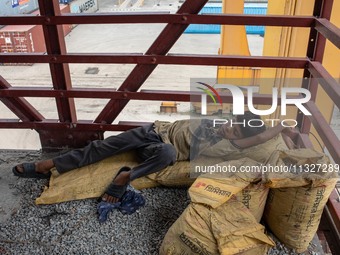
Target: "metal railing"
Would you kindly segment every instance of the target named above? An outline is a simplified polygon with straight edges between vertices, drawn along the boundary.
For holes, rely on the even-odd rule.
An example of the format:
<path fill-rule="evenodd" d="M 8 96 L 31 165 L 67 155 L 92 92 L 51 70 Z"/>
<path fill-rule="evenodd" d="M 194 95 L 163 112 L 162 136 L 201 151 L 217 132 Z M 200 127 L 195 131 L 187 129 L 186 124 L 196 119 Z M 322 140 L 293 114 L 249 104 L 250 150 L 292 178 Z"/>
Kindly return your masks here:
<path fill-rule="evenodd" d="M 138 91 L 149 76 L 158 65 L 174 64 L 181 65 L 232 66 L 286 68 L 303 69 L 305 78 L 318 78 L 316 79 L 306 79 L 302 86 L 309 89 L 312 95 L 312 99 L 316 99 L 317 89 L 320 85 L 326 92 L 331 100 L 340 108 L 340 85 L 327 71 L 322 65 L 322 60 L 326 39 L 340 49 L 340 29 L 329 21 L 333 2 L 332 0 L 316 0 L 313 15 L 309 16 L 255 15 L 196 15 L 208 1 L 204 0 L 186 0 L 175 14 L 139 13 L 103 13 L 74 15 L 76 14 L 60 14 L 58 0 L 39 0 L 39 7 L 41 16 L 12 16 L 0 17 L 0 25 L 26 25 L 30 24 L 42 26 L 47 50 L 46 54 L 34 53 L 0 53 L 0 63 L 45 63 L 49 64 L 54 89 L 39 87 L 12 87 L 4 78 L 0 76 L 0 99 L 11 111 L 17 115 L 19 119 L 0 119 L 0 128 L 21 128 L 34 129 L 39 133 L 43 149 L 63 147 L 79 147 L 85 145 L 88 140 L 102 139 L 105 131 L 112 130 L 119 131 L 138 126 L 139 122 L 111 124 L 117 117 L 130 100 L 186 101 L 190 103 L 192 93 L 188 91 Z M 190 54 L 168 54 L 169 51 L 190 24 L 254 25 L 290 27 L 303 27 L 310 28 L 310 33 L 306 57 L 255 57 Z M 61 25 L 66 24 L 123 24 L 126 23 L 160 23 L 167 24 L 157 38 L 145 53 L 137 54 L 119 54 L 113 53 L 101 54 L 67 53 Z M 68 63 L 106 63 L 137 64 L 117 90 L 72 88 Z M 302 131 L 299 142 L 306 146 L 310 146 L 308 135 L 311 125 L 315 127 L 335 162 L 340 164 L 340 142 L 336 135 L 318 109 L 314 101 L 310 101 L 305 105 L 313 115 L 309 118 L 300 114 L 297 119 Z M 95 119 L 90 121 L 77 120 L 74 98 L 105 98 L 110 100 Z M 47 119 L 23 98 L 26 97 L 55 97 L 58 114 L 58 119 Z M 330 199 L 328 207 L 337 227 L 340 228 L 340 204 L 335 200 Z M 271 96 L 257 95 L 253 102 L 257 104 L 271 104 Z M 224 95 L 223 102 L 232 102 L 232 96 Z"/>

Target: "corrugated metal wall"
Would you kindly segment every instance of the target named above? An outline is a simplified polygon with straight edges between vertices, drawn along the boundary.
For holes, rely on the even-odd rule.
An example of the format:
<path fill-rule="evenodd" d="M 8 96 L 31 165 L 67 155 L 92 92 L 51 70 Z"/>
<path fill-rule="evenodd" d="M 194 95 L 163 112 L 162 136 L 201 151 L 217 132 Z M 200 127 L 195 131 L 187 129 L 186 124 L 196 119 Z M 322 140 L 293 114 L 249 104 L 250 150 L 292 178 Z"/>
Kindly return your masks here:
<path fill-rule="evenodd" d="M 73 13 L 92 13 L 97 11 L 99 7 L 98 6 L 98 1 L 96 0 L 75 0 L 70 3 L 70 12 Z"/>

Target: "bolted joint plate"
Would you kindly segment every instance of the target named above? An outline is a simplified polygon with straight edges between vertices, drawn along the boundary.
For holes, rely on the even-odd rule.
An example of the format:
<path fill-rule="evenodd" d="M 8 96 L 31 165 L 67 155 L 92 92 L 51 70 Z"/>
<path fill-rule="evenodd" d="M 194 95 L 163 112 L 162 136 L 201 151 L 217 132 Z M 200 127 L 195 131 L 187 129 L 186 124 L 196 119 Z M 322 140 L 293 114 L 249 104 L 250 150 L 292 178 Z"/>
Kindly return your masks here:
<path fill-rule="evenodd" d="M 103 131 L 81 131 L 59 130 L 36 130 L 39 134 L 41 142 L 42 150 L 44 152 L 50 152 L 68 149 L 81 148 L 85 146 L 94 140 L 101 140 L 104 138 Z"/>

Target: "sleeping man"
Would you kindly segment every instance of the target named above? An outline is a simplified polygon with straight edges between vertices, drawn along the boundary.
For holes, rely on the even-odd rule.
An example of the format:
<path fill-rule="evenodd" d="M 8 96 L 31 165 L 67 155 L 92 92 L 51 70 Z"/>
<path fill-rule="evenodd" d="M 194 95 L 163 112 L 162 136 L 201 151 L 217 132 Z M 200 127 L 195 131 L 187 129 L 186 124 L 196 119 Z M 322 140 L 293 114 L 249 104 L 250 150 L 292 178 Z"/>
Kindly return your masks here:
<path fill-rule="evenodd" d="M 115 203 L 119 201 L 125 192 L 130 181 L 149 174 L 160 171 L 170 165 L 172 165 L 177 161 L 191 160 L 199 156 L 212 156 L 222 158 L 228 154 L 262 144 L 281 133 L 286 136 L 289 141 L 297 134 L 290 128 L 286 128 L 281 125 L 266 129 L 265 126 L 255 127 L 247 125 L 249 120 L 260 119 L 260 117 L 249 112 L 245 112 L 245 115 L 236 115 L 237 124 L 230 126 L 226 124 L 214 127 L 212 121 L 205 119 L 193 119 L 176 121 L 172 123 L 158 122 L 126 131 L 118 135 L 109 137 L 103 140 L 93 141 L 85 147 L 80 149 L 75 149 L 54 158 L 32 163 L 25 163 L 15 166 L 12 170 L 14 175 L 25 178 L 49 178 L 51 174 L 50 170 L 55 167 L 60 174 L 97 162 L 111 156 L 121 153 L 133 150 L 135 151 L 140 160 L 140 164 L 135 167 L 131 168 L 127 166 L 122 167 L 102 196 L 101 199 L 110 203 Z"/>

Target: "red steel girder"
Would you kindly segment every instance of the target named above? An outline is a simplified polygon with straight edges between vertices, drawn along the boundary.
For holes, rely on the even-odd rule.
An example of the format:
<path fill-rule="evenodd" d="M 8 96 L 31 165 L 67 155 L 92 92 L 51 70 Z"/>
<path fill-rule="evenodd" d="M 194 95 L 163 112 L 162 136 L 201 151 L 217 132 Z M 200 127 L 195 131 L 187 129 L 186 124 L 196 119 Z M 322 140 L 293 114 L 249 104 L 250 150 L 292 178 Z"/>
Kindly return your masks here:
<path fill-rule="evenodd" d="M 307 54 L 306 55 L 310 60 L 315 61 L 322 63 L 326 42 L 326 40 L 313 26 L 310 31 L 310 32 L 307 50 Z M 319 18 L 323 18 L 330 19 L 333 4 L 333 0 L 315 0 L 313 12 L 313 16 Z M 307 67 L 304 71 L 303 76 L 305 78 L 302 84 L 302 87 L 308 89 L 311 93 L 311 100 L 315 102 L 318 86 L 316 79 L 311 79 L 312 77 L 310 71 Z M 299 111 L 297 118 L 299 125 L 301 133 L 309 133 L 311 127 L 311 123 L 309 119 L 300 112 Z"/>
<path fill-rule="evenodd" d="M 340 87 L 338 83 L 319 62 L 311 61 L 309 64 L 308 70 L 312 75 L 316 82 L 320 83 L 321 85 L 328 95 L 337 106 L 340 110 Z"/>
<path fill-rule="evenodd" d="M 340 49 L 340 29 L 333 24 L 328 20 L 323 18 L 324 19 L 318 19 L 316 20 L 315 29 L 331 42 L 339 49 Z"/>
<path fill-rule="evenodd" d="M 331 254 L 339 254 L 340 248 L 340 204 L 339 195 L 336 189 L 334 189 L 331 194 L 324 209 L 319 226 L 318 230 L 322 231 L 325 238 L 326 238 L 328 246 L 331 251 Z"/>
<path fill-rule="evenodd" d="M 41 121 L 45 118 L 28 102 L 28 101 L 21 97 L 14 97 L 10 98 L 1 96 L 0 99 L 10 110 L 24 122 L 28 122 Z M 0 77 L 0 92 L 8 90 L 9 90 L 13 87 L 1 76 Z"/>
<path fill-rule="evenodd" d="M 183 33 L 188 26 L 188 24 L 168 24 L 163 30 L 154 42 L 150 47 L 145 54 L 148 55 L 165 55 L 172 47 Z M 130 91 L 134 92 L 138 90 L 153 71 L 157 67 L 156 63 L 144 65 L 138 64 L 132 71 L 123 83 L 118 90 L 123 91 Z M 119 101 L 111 99 L 108 103 L 100 113 L 94 122 L 99 123 L 112 123 L 113 121 L 125 107 L 129 100 L 122 101 L 122 100 Z M 209 0 L 186 0 L 179 9 L 177 13 L 180 14 L 197 14 L 204 6 Z"/>
<path fill-rule="evenodd" d="M 76 123 L 72 123 L 60 122 L 57 120 L 44 120 L 41 122 L 22 122 L 17 119 L 6 119 L 4 120 L 0 119 L 0 127 L 10 129 L 33 129 L 38 130 L 48 137 L 46 141 L 50 139 L 58 140 L 62 136 L 65 138 L 62 138 L 64 146 L 70 143 L 66 139 L 70 133 L 74 134 L 79 133 L 81 134 L 88 131 L 92 138 L 93 139 L 102 139 L 104 138 L 99 136 L 105 131 L 124 131 L 132 128 L 132 125 L 106 124 L 94 123 L 90 120 L 86 121 L 86 120 L 79 121 Z M 56 136 L 48 135 L 48 133 L 56 134 Z M 89 139 L 88 140 L 89 142 L 91 137 L 86 134 Z M 71 141 L 74 137 L 67 138 Z M 87 140 L 81 139 L 81 143 Z M 70 148 L 80 147 L 76 145 L 76 146 Z M 59 140 L 57 144 L 60 144 Z M 47 131 L 47 133 L 43 132 Z M 98 132 L 99 133 L 93 133 Z"/>
<path fill-rule="evenodd" d="M 314 102 L 310 101 L 305 104 L 306 108 L 310 111 L 311 114 L 312 115 L 308 116 L 316 130 L 317 131 L 329 152 L 335 162 L 335 163 L 340 164 L 340 141 L 339 139 L 323 116 L 322 114 L 317 107 Z"/>
<path fill-rule="evenodd" d="M 329 211 L 330 217 L 333 220 L 335 231 L 337 231 L 337 239 L 338 243 L 337 244 L 339 248 L 340 244 L 340 202 L 340 198 L 335 189 L 334 189 L 331 194 L 327 203 L 328 213 Z"/>
<path fill-rule="evenodd" d="M 142 90 L 139 92 L 135 92 L 113 91 L 108 89 L 88 88 L 75 88 L 71 90 L 64 91 L 60 90 L 53 90 L 43 87 L 31 87 L 29 88 L 18 87 L 5 90 L 0 90 L 0 97 L 16 97 L 20 96 L 31 97 L 35 97 L 39 94 L 39 97 L 49 97 L 82 98 L 100 98 L 104 99 L 109 98 L 121 100 L 138 100 L 169 101 L 198 102 L 200 102 L 202 93 L 200 92 L 185 91 L 165 90 Z M 253 93 L 253 104 L 272 105 L 272 95 L 268 94 L 263 94 Z M 233 103 L 233 97 L 231 93 L 224 92 L 219 94 L 224 103 Z M 301 98 L 301 96 L 288 96 L 287 99 L 294 99 Z M 278 95 L 278 104 L 281 104 L 281 97 Z M 245 104 L 247 101 L 247 95 L 244 95 Z M 207 102 L 213 102 L 209 97 Z"/>
<path fill-rule="evenodd" d="M 275 26 L 298 27 L 312 27 L 315 23 L 315 17 L 311 16 L 299 16 L 277 15 L 250 15 L 228 14 L 206 14 L 202 15 L 184 14 L 150 13 L 120 13 L 80 14 L 82 15 L 68 14 L 64 14 L 60 16 L 47 17 L 41 16 L 16 16 L 0 17 L 0 24 L 23 25 L 31 24 L 44 25 L 79 24 L 130 24 L 137 23 L 141 24 L 152 23 L 183 24 L 211 24 L 234 25 L 252 25 Z"/>
<path fill-rule="evenodd" d="M 43 25 L 43 29 L 45 40 L 47 52 L 50 55 L 58 55 L 66 53 L 66 48 L 62 26 L 50 25 Z M 72 88 L 71 82 L 70 73 L 68 64 L 53 63 L 53 60 L 50 64 L 50 68 L 53 85 L 54 89 L 62 89 L 66 90 Z M 58 113 L 59 118 L 61 122 L 76 122 L 76 113 L 75 109 L 74 100 L 72 99 L 58 98 L 56 101 Z M 40 14 L 47 17 L 47 19 L 52 16 L 60 15 L 59 2 L 58 0 L 38 0 L 39 4 Z"/>
<path fill-rule="evenodd" d="M 66 126 L 61 125 L 57 125 L 58 127 L 56 130 L 53 125 L 36 125 L 40 137 L 42 148 L 44 152 L 53 151 L 63 149 L 67 146 L 67 148 L 78 148 L 85 147 L 90 141 L 95 140 L 100 140 L 104 139 L 103 131 L 97 129 L 97 130 L 90 129 L 88 130 L 68 129 L 64 127 Z"/>
<path fill-rule="evenodd" d="M 282 57 L 260 56 L 247 56 L 225 55 L 218 55 L 182 54 L 154 55 L 151 54 L 145 55 L 130 53 L 132 54 L 107 54 L 103 53 L 94 55 L 90 54 L 80 53 L 74 54 L 70 53 L 62 55 L 52 55 L 15 53 L 9 54 L 1 53 L 0 56 L 2 61 L 10 63 L 26 63 L 30 61 L 34 61 L 37 63 L 47 63 L 51 62 L 56 63 L 111 63 L 116 64 L 120 63 L 129 64 L 134 64 L 152 66 L 159 64 L 184 65 L 197 65 L 216 66 L 220 65 L 235 66 L 262 67 L 296 68 L 302 69 L 307 67 L 309 62 L 309 58 L 295 57 Z"/>

